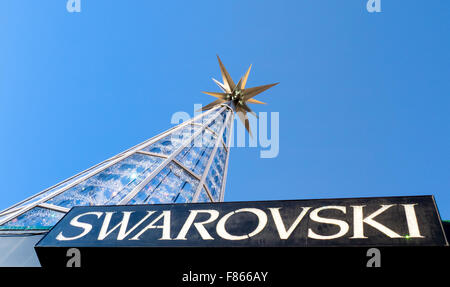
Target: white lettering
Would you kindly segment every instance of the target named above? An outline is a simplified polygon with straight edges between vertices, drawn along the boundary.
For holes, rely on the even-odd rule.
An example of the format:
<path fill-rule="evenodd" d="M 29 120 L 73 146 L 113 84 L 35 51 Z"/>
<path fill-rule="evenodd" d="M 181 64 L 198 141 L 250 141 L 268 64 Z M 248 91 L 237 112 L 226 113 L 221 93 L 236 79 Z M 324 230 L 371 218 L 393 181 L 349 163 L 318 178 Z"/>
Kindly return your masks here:
<path fill-rule="evenodd" d="M 133 211 L 124 211 L 123 214 L 122 221 L 110 230 L 109 231 L 107 230 L 112 216 L 115 212 L 106 212 L 105 214 L 105 218 L 98 236 L 98 240 L 104 240 L 106 237 L 120 226 L 119 232 L 117 238 L 117 240 L 122 240 L 127 236 L 146 220 L 146 219 L 152 215 L 155 211 L 147 211 L 147 215 L 142 219 L 128 231 L 126 231 L 131 213 L 133 213 Z"/>
<path fill-rule="evenodd" d="M 169 211 L 163 211 L 159 216 L 150 223 L 137 234 L 132 238 L 129 240 L 139 240 L 139 237 L 145 232 L 150 229 L 162 229 L 162 237 L 158 240 L 171 240 L 170 233 L 170 220 L 171 212 Z M 163 219 L 163 225 L 155 225 L 160 219 Z"/>
<path fill-rule="evenodd" d="M 344 236 L 348 232 L 349 228 L 348 223 L 342 220 L 324 218 L 319 216 L 318 213 L 323 210 L 328 209 L 334 209 L 342 211 L 345 215 L 346 211 L 346 206 L 325 206 L 318 208 L 314 209 L 310 214 L 311 220 L 321 223 L 331 224 L 338 225 L 340 229 L 339 232 L 333 235 L 319 235 L 312 231 L 312 229 L 308 228 L 308 237 L 315 239 L 324 240 L 335 239 Z"/>
<path fill-rule="evenodd" d="M 192 225 L 193 224 L 201 236 L 203 240 L 214 240 L 203 225 L 210 223 L 216 220 L 219 216 L 219 212 L 215 210 L 190 210 L 190 213 L 178 235 L 175 239 L 178 240 L 187 240 L 186 236 L 189 230 Z M 210 215 L 209 219 L 205 220 L 205 221 L 193 223 L 196 217 L 198 213 L 206 213 L 210 214 Z"/>
<path fill-rule="evenodd" d="M 222 217 L 217 224 L 216 229 L 218 235 L 224 239 L 231 240 L 241 240 L 249 238 L 256 235 L 263 230 L 267 223 L 267 215 L 262 210 L 254 208 L 244 208 L 229 213 Z M 226 230 L 225 227 L 227 220 L 233 215 L 242 212 L 247 212 L 254 213 L 258 218 L 258 224 L 254 231 L 253 231 L 247 235 L 243 235 L 237 236 L 229 234 Z"/>
<path fill-rule="evenodd" d="M 409 233 L 408 236 L 411 238 L 425 238 L 420 233 L 419 229 L 416 215 L 414 206 L 418 204 L 401 204 L 404 208 L 406 216 Z"/>
<path fill-rule="evenodd" d="M 92 227 L 92 225 L 88 223 L 79 222 L 78 219 L 84 216 L 89 215 L 96 215 L 98 219 L 102 216 L 103 212 L 86 212 L 88 213 L 83 213 L 76 216 L 71 220 L 69 224 L 75 227 L 83 228 L 83 232 L 76 236 L 72 237 L 64 237 L 61 231 L 57 236 L 56 239 L 60 241 L 65 241 L 78 239 L 83 237 L 91 231 Z"/>
<path fill-rule="evenodd" d="M 374 218 L 382 213 L 396 204 L 390 205 L 381 205 L 381 208 L 365 218 L 363 218 L 363 207 L 366 205 L 358 206 L 352 206 L 354 211 L 354 234 L 352 238 L 368 238 L 364 236 L 364 226 L 363 228 L 364 223 L 368 224 L 373 227 L 377 229 L 391 238 L 400 238 L 401 236 L 385 226 L 373 220 Z"/>
<path fill-rule="evenodd" d="M 269 208 L 269 211 L 270 210 L 276 226 L 280 239 L 288 239 L 291 234 L 304 217 L 311 207 L 304 207 L 303 206 L 302 211 L 289 228 L 287 231 L 286 228 L 281 217 L 280 212 L 280 208 Z"/>

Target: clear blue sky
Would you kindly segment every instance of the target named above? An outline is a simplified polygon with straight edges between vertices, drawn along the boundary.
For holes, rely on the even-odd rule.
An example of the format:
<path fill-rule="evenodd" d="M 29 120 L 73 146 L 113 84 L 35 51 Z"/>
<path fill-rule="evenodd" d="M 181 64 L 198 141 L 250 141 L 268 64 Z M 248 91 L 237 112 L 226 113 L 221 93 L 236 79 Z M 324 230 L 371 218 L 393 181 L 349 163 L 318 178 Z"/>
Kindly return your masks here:
<path fill-rule="evenodd" d="M 273 159 L 260 159 L 258 148 L 232 148 L 225 201 L 415 195 L 434 194 L 443 219 L 450 218 L 450 1 L 431 0 L 396 1 L 382 0 L 382 13 L 371 14 L 366 11 L 366 0 L 280 1 L 128 1 L 82 0 L 82 13 L 66 12 L 66 0 L 1 0 L 0 5 L 0 149 L 2 153 L 0 164 L 0 210 L 169 128 L 171 115 L 178 110 L 192 113 L 194 103 L 208 103 L 211 99 L 200 90 L 218 91 L 210 77 L 221 78 L 215 54 L 219 55 L 234 78 L 242 76 L 249 64 L 254 64 L 247 86 L 282 82 L 257 98 L 270 104 L 254 107 L 256 111 L 280 112 L 280 155 Z"/>

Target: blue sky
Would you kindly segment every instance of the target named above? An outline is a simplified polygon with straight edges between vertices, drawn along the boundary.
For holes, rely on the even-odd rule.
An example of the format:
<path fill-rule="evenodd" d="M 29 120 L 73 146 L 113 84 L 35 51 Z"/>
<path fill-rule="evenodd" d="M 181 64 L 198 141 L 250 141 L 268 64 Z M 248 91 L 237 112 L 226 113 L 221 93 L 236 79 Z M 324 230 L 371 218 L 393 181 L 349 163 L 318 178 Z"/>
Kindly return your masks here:
<path fill-rule="evenodd" d="M 367 13 L 365 0 L 341 1 L 333 0 L 311 1 L 137 1 L 81 0 L 82 13 L 67 13 L 65 0 L 4 1 L 0 2 L 0 149 L 2 153 L 0 164 L 0 210 L 169 128 L 171 115 L 178 110 L 193 113 L 193 103 L 209 103 L 211 98 L 200 93 L 201 90 L 217 91 L 210 77 L 221 78 L 215 54 L 219 54 L 233 78 L 239 78 L 253 64 L 248 86 L 280 82 L 277 86 L 257 97 L 269 105 L 253 107 L 257 112 L 280 112 L 280 154 L 274 159 L 260 159 L 258 148 L 232 148 L 225 201 L 414 195 L 433 194 L 443 219 L 450 219 L 450 36 L 450 1 L 382 1 L 382 13 Z"/>

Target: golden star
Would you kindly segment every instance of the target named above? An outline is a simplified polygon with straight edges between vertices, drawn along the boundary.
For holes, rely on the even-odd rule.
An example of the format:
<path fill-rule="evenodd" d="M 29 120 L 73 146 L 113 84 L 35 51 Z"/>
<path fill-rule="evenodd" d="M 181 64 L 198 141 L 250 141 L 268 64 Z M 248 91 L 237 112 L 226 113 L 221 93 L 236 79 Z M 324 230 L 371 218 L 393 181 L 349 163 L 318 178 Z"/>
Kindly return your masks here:
<path fill-rule="evenodd" d="M 218 98 L 218 99 L 203 107 L 201 110 L 204 111 L 226 102 L 230 102 L 232 107 L 238 115 L 251 136 L 251 133 L 247 113 L 248 112 L 257 117 L 257 116 L 247 105 L 247 103 L 260 104 L 266 104 L 266 103 L 253 99 L 253 97 L 278 84 L 278 83 L 249 88 L 245 88 L 246 83 L 251 69 L 251 65 L 244 76 L 239 81 L 236 86 L 222 63 L 219 57 L 217 55 L 223 80 L 223 84 L 213 78 L 213 81 L 222 89 L 223 93 L 211 92 L 202 92 L 208 95 Z"/>

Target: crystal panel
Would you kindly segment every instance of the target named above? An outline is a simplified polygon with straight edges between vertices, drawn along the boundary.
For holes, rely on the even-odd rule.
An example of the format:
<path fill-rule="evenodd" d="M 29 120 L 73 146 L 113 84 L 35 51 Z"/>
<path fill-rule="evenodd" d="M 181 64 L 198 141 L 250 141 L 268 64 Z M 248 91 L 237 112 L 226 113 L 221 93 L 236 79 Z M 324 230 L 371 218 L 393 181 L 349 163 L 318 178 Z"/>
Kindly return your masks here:
<path fill-rule="evenodd" d="M 219 114 L 208 126 L 212 131 L 216 133 L 216 134 L 220 132 L 220 131 L 223 126 L 224 122 L 226 118 L 227 113 L 229 113 L 229 110 L 225 110 Z"/>
<path fill-rule="evenodd" d="M 141 150 L 145 151 L 165 155 L 169 155 L 173 152 L 185 142 L 189 140 L 194 133 L 202 127 L 188 124 L 184 127 L 175 131 L 167 136 Z"/>
<path fill-rule="evenodd" d="M 145 155 L 136 153 L 115 164 L 96 175 L 51 199 L 47 202 L 55 205 L 69 208 L 73 206 L 94 205 L 107 205 L 116 204 L 129 192 L 149 175 L 163 160 L 162 158 Z"/>
<path fill-rule="evenodd" d="M 166 168 L 162 169 L 159 173 L 136 194 L 134 198 L 133 198 L 127 203 L 130 204 L 145 204 L 150 196 L 150 195 L 160 184 L 166 177 L 170 171 L 170 169 L 166 167 Z"/>
<path fill-rule="evenodd" d="M 216 107 L 218 108 L 214 108 L 214 110 L 209 113 L 210 114 L 205 115 L 200 118 L 195 120 L 194 123 L 200 124 L 203 125 L 207 123 L 208 121 L 217 116 L 218 112 L 221 108 L 222 107 Z"/>
<path fill-rule="evenodd" d="M 108 160 L 91 169 L 89 169 L 70 179 L 62 182 L 57 185 L 54 187 L 44 192 L 33 197 L 19 205 L 18 206 L 18 207 L 22 207 L 26 205 L 31 204 L 47 196 L 52 193 L 57 191 L 78 180 L 84 176 L 91 174 L 105 165 L 110 161 Z"/>
<path fill-rule="evenodd" d="M 34 230 L 49 229 L 55 224 L 63 217 L 64 213 L 59 212 L 40 207 L 36 207 L 30 210 L 0 226 L 0 230 L 23 230 L 25 229 L 30 230 Z"/>
<path fill-rule="evenodd" d="M 224 130 L 222 138 L 223 138 L 223 142 L 226 146 L 227 145 L 227 141 L 230 135 L 230 133 L 231 125 L 233 121 L 233 117 L 231 115 L 227 122 L 225 128 L 225 130 Z"/>
<path fill-rule="evenodd" d="M 192 198 L 198 185 L 199 181 L 182 168 L 175 163 L 171 163 L 166 167 L 150 182 L 128 203 L 131 204 L 151 204 L 160 203 L 183 202 L 188 202 L 192 201 Z"/>
<path fill-rule="evenodd" d="M 206 184 L 209 190 L 214 201 L 218 201 L 220 199 L 220 195 L 223 177 L 224 173 L 224 169 L 227 152 L 223 146 L 219 146 L 215 155 L 207 176 L 206 180 Z"/>
<path fill-rule="evenodd" d="M 209 202 L 211 201 L 204 187 L 203 187 L 200 192 L 199 194 L 198 201 L 201 202 Z"/>
<path fill-rule="evenodd" d="M 187 147 L 175 158 L 186 167 L 198 175 L 201 176 L 206 166 L 207 162 L 214 147 L 216 139 L 215 135 L 207 130 L 205 130 Z"/>

